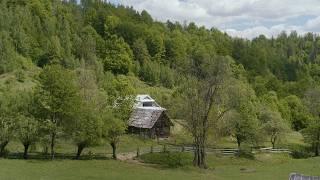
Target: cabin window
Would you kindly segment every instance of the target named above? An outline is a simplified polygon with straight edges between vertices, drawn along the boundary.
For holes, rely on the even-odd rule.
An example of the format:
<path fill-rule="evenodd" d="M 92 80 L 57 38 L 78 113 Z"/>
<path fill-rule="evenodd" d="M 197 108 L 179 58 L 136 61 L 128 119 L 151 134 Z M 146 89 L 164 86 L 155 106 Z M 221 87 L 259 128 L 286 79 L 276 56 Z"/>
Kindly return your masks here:
<path fill-rule="evenodd" d="M 143 107 L 151 107 L 152 106 L 152 102 L 143 102 Z"/>

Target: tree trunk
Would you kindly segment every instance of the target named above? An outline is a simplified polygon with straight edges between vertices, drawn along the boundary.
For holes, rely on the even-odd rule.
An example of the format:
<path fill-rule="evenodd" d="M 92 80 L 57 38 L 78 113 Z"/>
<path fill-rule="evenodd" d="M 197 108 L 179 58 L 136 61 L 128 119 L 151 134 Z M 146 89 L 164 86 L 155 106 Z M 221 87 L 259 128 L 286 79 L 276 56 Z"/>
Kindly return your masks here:
<path fill-rule="evenodd" d="M 203 169 L 207 168 L 206 160 L 206 156 L 205 147 L 203 140 L 197 140 L 199 139 L 195 140 L 195 147 L 194 154 L 193 165 L 196 166 L 200 168 L 205 168 Z"/>
<path fill-rule="evenodd" d="M 241 146 L 241 141 L 239 137 L 236 137 L 237 144 L 238 148 L 239 151 Z"/>
<path fill-rule="evenodd" d="M 81 144 L 76 147 L 78 147 L 76 157 L 77 160 L 81 158 L 80 157 L 82 152 L 85 147 L 85 146 Z"/>
<path fill-rule="evenodd" d="M 277 140 L 277 136 L 278 135 L 275 134 L 271 135 L 271 141 L 273 150 L 275 148 L 275 144 Z"/>
<path fill-rule="evenodd" d="M 28 151 L 30 144 L 24 144 L 24 152 L 23 157 L 24 159 L 28 159 Z"/>
<path fill-rule="evenodd" d="M 43 146 L 43 152 L 47 157 L 48 153 L 48 149 L 49 149 L 47 145 Z"/>
<path fill-rule="evenodd" d="M 194 155 L 193 164 L 194 166 L 198 166 L 198 162 L 199 150 L 197 138 L 198 137 L 194 137 Z"/>
<path fill-rule="evenodd" d="M 320 137 L 320 133 L 317 133 L 317 142 L 315 144 L 315 156 L 319 156 L 319 143 Z"/>
<path fill-rule="evenodd" d="M 110 144 L 112 148 L 112 153 L 113 153 L 112 157 L 113 159 L 117 159 L 116 150 L 116 143 L 112 142 Z"/>
<path fill-rule="evenodd" d="M 9 142 L 10 141 L 4 141 L 4 142 L 0 144 L 0 157 L 3 157 L 4 155 L 5 148 Z"/>
<path fill-rule="evenodd" d="M 193 164 L 194 166 L 198 166 L 199 153 L 199 149 L 197 145 L 195 145 L 194 154 Z"/>
<path fill-rule="evenodd" d="M 137 149 L 136 157 L 140 157 L 140 148 L 138 146 Z"/>
<path fill-rule="evenodd" d="M 51 152 L 51 159 L 52 161 L 55 157 L 55 153 L 54 149 L 55 143 L 56 134 L 54 133 L 52 133 L 51 136 L 51 146 L 50 144 Z"/>
<path fill-rule="evenodd" d="M 274 137 L 275 138 L 271 137 L 272 149 L 276 148 L 275 147 L 276 138 Z"/>
<path fill-rule="evenodd" d="M 199 167 L 202 168 L 207 169 L 206 158 L 205 146 L 203 145 L 201 145 L 200 152 L 200 162 Z"/>

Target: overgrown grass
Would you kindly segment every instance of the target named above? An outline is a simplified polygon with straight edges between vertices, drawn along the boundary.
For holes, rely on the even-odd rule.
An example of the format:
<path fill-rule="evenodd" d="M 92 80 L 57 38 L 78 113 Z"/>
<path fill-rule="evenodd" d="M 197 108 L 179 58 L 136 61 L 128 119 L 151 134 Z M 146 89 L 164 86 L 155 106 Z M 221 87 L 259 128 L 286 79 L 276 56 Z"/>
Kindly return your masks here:
<path fill-rule="evenodd" d="M 191 155 L 190 153 L 174 152 L 162 152 L 158 153 L 150 153 L 140 156 L 140 160 L 141 160 L 146 163 L 155 164 L 161 165 L 161 166 L 165 167 L 174 168 L 186 166 L 191 164 Z"/>

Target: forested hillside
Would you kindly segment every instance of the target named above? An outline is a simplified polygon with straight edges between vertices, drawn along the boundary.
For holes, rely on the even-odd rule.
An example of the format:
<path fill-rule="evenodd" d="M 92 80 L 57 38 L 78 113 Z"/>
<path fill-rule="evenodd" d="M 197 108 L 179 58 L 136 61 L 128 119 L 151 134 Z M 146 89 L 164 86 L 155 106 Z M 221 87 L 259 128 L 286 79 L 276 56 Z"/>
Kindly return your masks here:
<path fill-rule="evenodd" d="M 299 36 L 296 32 L 282 33 L 277 37 L 267 38 L 262 35 L 252 40 L 234 38 L 214 28 L 199 27 L 193 23 L 185 24 L 174 22 L 159 22 L 154 20 L 147 11 L 138 12 L 131 7 L 117 6 L 98 0 L 82 0 L 80 4 L 73 0 L 0 0 L 0 77 L 1 99 L 0 145 L 2 154 L 7 143 L 13 138 L 20 139 L 26 148 L 35 141 L 39 141 L 47 147 L 51 147 L 53 157 L 55 138 L 67 136 L 73 140 L 79 151 L 79 157 L 83 148 L 99 143 L 97 139 L 101 137 L 109 141 L 112 147 L 116 147 L 120 136 L 126 129 L 126 121 L 130 113 L 131 102 L 128 96 L 138 93 L 151 93 L 168 111 L 173 119 L 185 119 L 188 123 L 193 137 L 205 137 L 198 142 L 200 155 L 202 147 L 206 142 L 206 136 L 211 133 L 209 124 L 214 124 L 214 130 L 221 136 L 232 136 L 236 138 L 239 146 L 243 143 L 259 144 L 262 138 L 260 134 L 267 134 L 273 145 L 281 138 L 281 134 L 292 130 L 304 132 L 305 139 L 314 149 L 318 156 L 320 127 L 319 119 L 320 103 L 318 99 L 320 95 L 320 37 L 311 33 Z M 201 117 L 194 120 L 194 115 Z M 18 133 L 17 126 L 22 132 Z"/>

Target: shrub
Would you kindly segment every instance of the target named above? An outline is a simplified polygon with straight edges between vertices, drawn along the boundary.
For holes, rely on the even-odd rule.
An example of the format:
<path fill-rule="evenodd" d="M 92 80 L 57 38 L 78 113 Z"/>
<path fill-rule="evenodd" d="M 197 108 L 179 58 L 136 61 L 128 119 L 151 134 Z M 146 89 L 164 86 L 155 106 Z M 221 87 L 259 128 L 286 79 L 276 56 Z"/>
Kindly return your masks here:
<path fill-rule="evenodd" d="M 255 159 L 255 157 L 251 150 L 243 149 L 241 150 L 239 150 L 236 155 L 238 157 L 249 159 Z"/>
<path fill-rule="evenodd" d="M 10 153 L 8 149 L 5 148 L 1 155 L 3 158 L 7 158 L 9 154 Z"/>
<path fill-rule="evenodd" d="M 167 159 L 168 159 L 167 164 L 169 167 L 173 167 L 173 168 L 177 167 L 181 167 L 184 166 L 183 160 L 182 153 L 166 153 L 168 154 Z"/>
<path fill-rule="evenodd" d="M 20 82 L 24 82 L 26 78 L 25 79 L 25 75 L 23 71 L 19 70 L 15 72 L 16 79 Z"/>
<path fill-rule="evenodd" d="M 188 159 L 190 159 L 187 153 L 175 152 L 162 152 L 160 153 L 152 153 L 141 155 L 140 158 L 143 162 L 147 163 L 158 164 L 166 167 L 175 168 L 184 166 L 188 163 Z"/>
<path fill-rule="evenodd" d="M 312 153 L 311 152 L 303 151 L 293 150 L 290 155 L 294 158 L 297 159 L 302 159 L 312 157 Z"/>
<path fill-rule="evenodd" d="M 295 145 L 290 148 L 291 150 L 291 154 L 289 154 L 293 157 L 291 158 L 300 159 L 312 157 L 313 154 L 311 148 L 306 146 L 299 145 Z"/>

